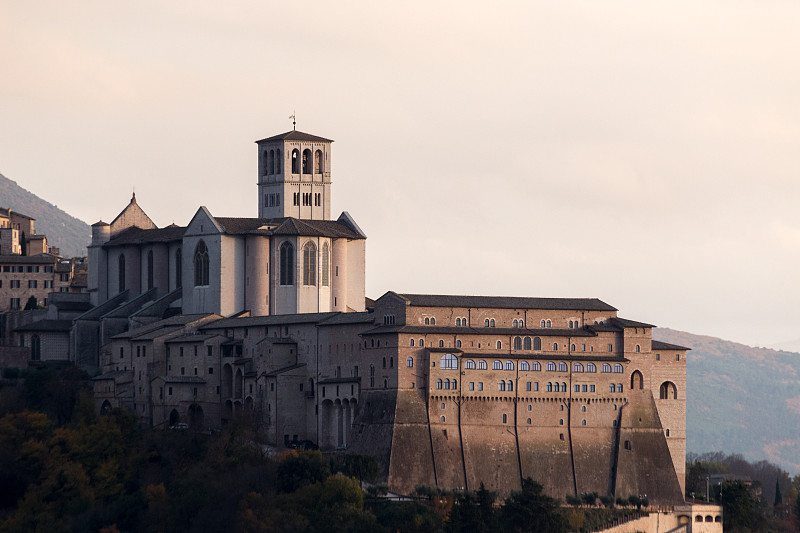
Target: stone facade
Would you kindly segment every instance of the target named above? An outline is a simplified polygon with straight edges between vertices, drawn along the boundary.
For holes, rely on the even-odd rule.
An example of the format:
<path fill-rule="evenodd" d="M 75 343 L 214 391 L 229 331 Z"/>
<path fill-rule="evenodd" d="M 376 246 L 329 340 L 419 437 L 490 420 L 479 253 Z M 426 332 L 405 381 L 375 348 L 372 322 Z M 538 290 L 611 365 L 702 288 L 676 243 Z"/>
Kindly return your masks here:
<path fill-rule="evenodd" d="M 652 341 L 652 325 L 618 317 L 616 308 L 596 299 L 576 299 L 419 295 L 388 292 L 372 303 L 364 298 L 365 236 L 347 213 L 330 220 L 330 140 L 294 131 L 258 141 L 258 219 L 215 217 L 202 206 L 186 227 L 156 228 L 133 199 L 112 224 L 98 223 L 93 228 L 89 284 L 96 307 L 75 319 L 71 330 L 76 363 L 101 370 L 94 385 L 100 410 L 120 406 L 135 412 L 144 426 L 167 427 L 184 423 L 199 430 L 216 428 L 239 416 L 263 428 L 274 446 L 310 439 L 326 451 L 347 450 L 376 456 L 391 490 L 404 493 L 419 485 L 475 490 L 481 483 L 504 494 L 519 488 L 524 477 L 533 477 L 555 497 L 584 492 L 618 495 L 646 494 L 653 503 L 672 504 L 683 502 L 685 446 L 686 348 Z"/>

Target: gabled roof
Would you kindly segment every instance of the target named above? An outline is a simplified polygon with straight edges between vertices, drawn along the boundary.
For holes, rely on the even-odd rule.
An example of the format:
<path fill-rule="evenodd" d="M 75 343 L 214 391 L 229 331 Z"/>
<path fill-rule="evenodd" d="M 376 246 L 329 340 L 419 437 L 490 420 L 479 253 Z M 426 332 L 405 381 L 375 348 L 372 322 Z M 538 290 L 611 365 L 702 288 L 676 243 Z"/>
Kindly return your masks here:
<path fill-rule="evenodd" d="M 165 228 L 155 229 L 144 229 L 134 226 L 125 229 L 103 245 L 107 247 L 111 246 L 132 244 L 155 243 L 162 243 L 182 240 L 186 228 L 172 225 Z"/>
<path fill-rule="evenodd" d="M 445 307 L 527 309 L 564 310 L 617 311 L 617 309 L 596 298 L 546 298 L 524 297 L 484 296 L 411 294 L 396 294 L 406 300 L 410 305 L 422 307 Z"/>
<path fill-rule="evenodd" d="M 322 142 L 335 142 L 332 140 L 294 130 L 281 134 L 255 141 L 257 143 L 272 142 L 277 141 L 299 141 Z"/>
<path fill-rule="evenodd" d="M 231 318 L 224 318 L 203 324 L 199 329 L 205 331 L 212 329 L 262 326 L 291 324 L 314 323 L 323 321 L 337 314 L 337 312 L 327 312 L 323 313 L 313 313 L 287 314 L 247 317 Z"/>
<path fill-rule="evenodd" d="M 652 328 L 657 326 L 650 324 L 627 319 L 616 317 L 612 317 L 607 320 L 619 326 L 625 328 Z"/>
<path fill-rule="evenodd" d="M 346 222 L 327 220 L 302 220 L 291 217 L 273 218 L 251 218 L 213 217 L 226 233 L 231 235 L 242 234 L 279 235 L 304 236 L 320 236 L 336 238 L 361 239 L 366 237 Z"/>

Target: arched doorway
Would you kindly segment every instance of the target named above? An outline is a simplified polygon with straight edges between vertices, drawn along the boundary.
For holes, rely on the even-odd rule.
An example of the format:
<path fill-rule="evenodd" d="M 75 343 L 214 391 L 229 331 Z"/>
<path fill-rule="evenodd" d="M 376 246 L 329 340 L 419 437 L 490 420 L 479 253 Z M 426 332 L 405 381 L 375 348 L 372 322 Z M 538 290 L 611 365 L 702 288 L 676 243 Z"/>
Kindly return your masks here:
<path fill-rule="evenodd" d="M 105 400 L 102 405 L 100 410 L 100 414 L 103 415 L 108 414 L 112 408 L 111 403 L 107 400 Z"/>
<path fill-rule="evenodd" d="M 631 384 L 630 386 L 631 390 L 643 389 L 643 376 L 641 372 L 635 369 L 631 376 Z"/>
<path fill-rule="evenodd" d="M 202 430 L 204 427 L 204 415 L 202 407 L 197 404 L 191 404 L 189 408 L 189 424 L 191 429 L 196 430 Z"/>
<path fill-rule="evenodd" d="M 179 414 L 176 409 L 174 409 L 170 412 L 169 421 L 169 426 L 173 426 L 177 425 L 180 421 L 180 417 Z"/>

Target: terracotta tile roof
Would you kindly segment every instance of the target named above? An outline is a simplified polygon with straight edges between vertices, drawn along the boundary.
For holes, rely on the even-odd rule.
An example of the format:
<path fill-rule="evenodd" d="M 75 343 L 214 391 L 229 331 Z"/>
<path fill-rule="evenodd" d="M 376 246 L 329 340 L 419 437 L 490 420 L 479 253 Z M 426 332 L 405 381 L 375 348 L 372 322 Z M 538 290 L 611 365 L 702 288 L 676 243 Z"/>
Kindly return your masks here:
<path fill-rule="evenodd" d="M 204 331 L 211 329 L 262 326 L 321 322 L 337 314 L 336 312 L 329 312 L 327 313 L 310 313 L 279 315 L 231 318 L 224 318 L 204 324 L 200 329 Z"/>
<path fill-rule="evenodd" d="M 402 298 L 408 301 L 411 305 L 423 307 L 444 307 L 526 309 L 567 310 L 617 311 L 617 309 L 596 298 L 547 298 L 525 297 L 481 296 L 450 295 L 410 294 L 397 294 Z"/>
<path fill-rule="evenodd" d="M 424 334 L 467 335 L 492 335 L 505 337 L 509 336 L 572 337 L 594 337 L 595 333 L 586 328 L 574 329 L 565 329 L 543 328 L 535 329 L 513 328 L 480 328 L 449 326 L 425 326 L 405 325 L 385 326 L 381 325 L 363 332 L 362 335 L 371 335 L 393 333 Z"/>
<path fill-rule="evenodd" d="M 186 228 L 172 225 L 165 228 L 155 229 L 143 229 L 135 226 L 127 228 L 108 241 L 104 246 L 111 246 L 131 244 L 138 244 L 154 242 L 169 242 L 181 240 Z"/>
<path fill-rule="evenodd" d="M 656 340 L 652 340 L 651 347 L 651 351 L 660 350 L 691 350 L 691 348 L 681 346 L 660 341 Z"/>
<path fill-rule="evenodd" d="M 335 142 L 332 140 L 294 130 L 281 134 L 256 141 L 256 143 L 279 141 L 299 141 L 322 142 Z"/>
<path fill-rule="evenodd" d="M 59 257 L 46 253 L 31 256 L 11 255 L 4 255 L 0 256 L 0 264 L 34 264 L 38 265 L 45 264 L 55 264 Z"/>
<path fill-rule="evenodd" d="M 247 218 L 213 217 L 228 234 L 296 235 L 301 236 L 320 236 L 338 238 L 359 239 L 363 237 L 341 222 L 329 220 L 302 220 L 290 217 L 280 218 Z"/>
<path fill-rule="evenodd" d="M 607 320 L 612 323 L 620 326 L 624 328 L 652 328 L 657 326 L 650 324 L 627 319 L 616 317 L 612 317 Z"/>
<path fill-rule="evenodd" d="M 68 333 L 72 326 L 72 320 L 59 320 L 45 319 L 23 326 L 16 328 L 15 331 L 40 332 L 61 332 Z"/>

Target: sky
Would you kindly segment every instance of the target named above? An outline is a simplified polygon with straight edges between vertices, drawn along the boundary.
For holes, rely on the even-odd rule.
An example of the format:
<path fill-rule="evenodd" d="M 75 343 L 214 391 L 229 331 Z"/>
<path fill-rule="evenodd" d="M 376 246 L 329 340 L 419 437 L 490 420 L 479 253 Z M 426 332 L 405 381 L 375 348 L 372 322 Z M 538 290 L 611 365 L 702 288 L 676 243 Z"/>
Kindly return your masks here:
<path fill-rule="evenodd" d="M 335 140 L 331 163 L 333 185 L 332 214 L 347 210 L 367 234 L 367 294 L 375 299 L 386 291 L 427 293 L 599 298 L 619 309 L 619 316 L 754 345 L 771 345 L 800 338 L 800 149 L 800 3 L 785 1 L 566 2 L 472 1 L 338 2 L 72 1 L 0 0 L 0 173 L 87 223 L 113 219 L 136 191 L 137 201 L 158 225 L 186 224 L 201 204 L 218 216 L 257 216 L 257 139 L 288 131 L 295 111 L 298 130 Z"/>

